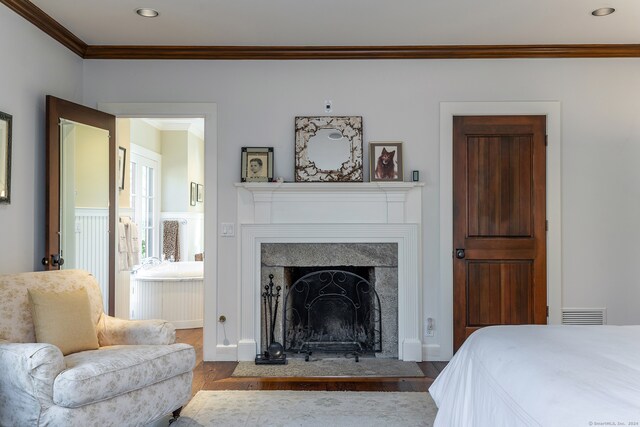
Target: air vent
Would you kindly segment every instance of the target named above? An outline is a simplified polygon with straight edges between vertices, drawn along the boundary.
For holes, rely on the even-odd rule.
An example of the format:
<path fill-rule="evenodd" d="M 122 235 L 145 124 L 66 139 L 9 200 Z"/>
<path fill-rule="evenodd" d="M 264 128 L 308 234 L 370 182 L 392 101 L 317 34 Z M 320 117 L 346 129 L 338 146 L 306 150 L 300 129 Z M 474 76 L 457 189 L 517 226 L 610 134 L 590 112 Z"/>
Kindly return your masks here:
<path fill-rule="evenodd" d="M 606 324 L 606 308 L 562 308 L 562 324 L 567 325 L 602 325 Z"/>

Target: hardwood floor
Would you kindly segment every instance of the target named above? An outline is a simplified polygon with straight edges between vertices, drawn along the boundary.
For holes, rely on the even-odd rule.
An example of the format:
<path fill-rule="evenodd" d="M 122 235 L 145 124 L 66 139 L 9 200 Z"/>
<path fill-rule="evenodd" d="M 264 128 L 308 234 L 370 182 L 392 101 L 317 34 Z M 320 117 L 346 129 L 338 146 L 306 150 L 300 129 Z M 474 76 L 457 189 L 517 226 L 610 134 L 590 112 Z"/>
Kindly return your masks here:
<path fill-rule="evenodd" d="M 290 390 L 331 391 L 395 391 L 406 392 L 427 391 L 430 385 L 445 366 L 447 362 L 419 362 L 419 366 L 426 375 L 422 378 L 302 378 L 298 377 L 280 378 L 245 377 L 231 377 L 238 362 L 203 362 L 202 351 L 203 343 L 202 328 L 177 330 L 177 341 L 193 345 L 196 350 L 196 365 L 194 372 L 192 391 L 193 396 L 200 390 Z"/>

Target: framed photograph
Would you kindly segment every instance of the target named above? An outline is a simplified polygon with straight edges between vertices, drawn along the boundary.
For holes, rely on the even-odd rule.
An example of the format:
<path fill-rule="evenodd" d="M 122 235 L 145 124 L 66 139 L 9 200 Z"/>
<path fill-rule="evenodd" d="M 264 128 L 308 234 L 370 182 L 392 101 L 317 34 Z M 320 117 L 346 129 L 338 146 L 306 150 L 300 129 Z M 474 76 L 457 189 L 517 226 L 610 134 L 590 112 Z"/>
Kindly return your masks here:
<path fill-rule="evenodd" d="M 204 186 L 201 184 L 197 184 L 197 202 L 203 202 L 204 200 Z"/>
<path fill-rule="evenodd" d="M 370 171 L 370 181 L 403 181 L 403 167 L 402 146 L 402 142 L 371 142 L 369 145 Z"/>
<path fill-rule="evenodd" d="M 363 137 L 362 116 L 318 116 L 316 117 L 295 117 L 295 182 L 363 182 Z"/>
<path fill-rule="evenodd" d="M 190 204 L 191 206 L 195 206 L 196 205 L 197 197 L 198 197 L 197 192 L 197 185 L 195 182 L 191 182 L 190 187 Z"/>
<path fill-rule="evenodd" d="M 118 156 L 118 171 L 119 189 L 122 190 L 125 188 L 125 182 L 126 160 L 126 149 L 123 147 L 119 147 Z"/>
<path fill-rule="evenodd" d="M 0 111 L 0 203 L 10 203 L 11 175 L 11 156 L 12 134 L 12 115 Z"/>
<path fill-rule="evenodd" d="M 241 156 L 241 182 L 269 182 L 273 181 L 273 147 L 242 147 Z"/>

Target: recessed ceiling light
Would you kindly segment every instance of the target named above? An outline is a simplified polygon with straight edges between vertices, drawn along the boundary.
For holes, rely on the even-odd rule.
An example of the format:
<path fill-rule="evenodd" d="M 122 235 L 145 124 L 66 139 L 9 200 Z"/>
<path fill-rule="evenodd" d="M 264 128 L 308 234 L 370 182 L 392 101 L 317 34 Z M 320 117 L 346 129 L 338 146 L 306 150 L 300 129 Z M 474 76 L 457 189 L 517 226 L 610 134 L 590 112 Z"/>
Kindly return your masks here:
<path fill-rule="evenodd" d="M 137 14 L 143 17 L 153 18 L 158 16 L 159 12 L 153 9 L 147 8 L 139 8 L 135 10 Z"/>
<path fill-rule="evenodd" d="M 593 11 L 590 13 L 594 16 L 606 16 L 611 14 L 615 12 L 615 9 L 610 7 L 606 7 L 604 8 L 600 8 Z"/>

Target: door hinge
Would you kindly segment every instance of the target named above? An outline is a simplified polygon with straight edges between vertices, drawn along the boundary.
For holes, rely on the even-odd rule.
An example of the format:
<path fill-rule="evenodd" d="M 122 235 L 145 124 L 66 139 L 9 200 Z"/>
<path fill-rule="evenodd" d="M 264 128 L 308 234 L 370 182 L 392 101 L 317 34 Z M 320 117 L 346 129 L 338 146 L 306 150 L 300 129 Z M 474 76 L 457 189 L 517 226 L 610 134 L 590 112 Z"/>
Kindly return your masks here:
<path fill-rule="evenodd" d="M 547 220 L 545 220 L 545 231 L 548 231 L 549 229 L 549 221 Z"/>
<path fill-rule="evenodd" d="M 548 135 L 545 135 L 545 146 L 548 146 Z"/>
<path fill-rule="evenodd" d="M 549 317 L 549 306 L 546 306 L 546 316 Z"/>

